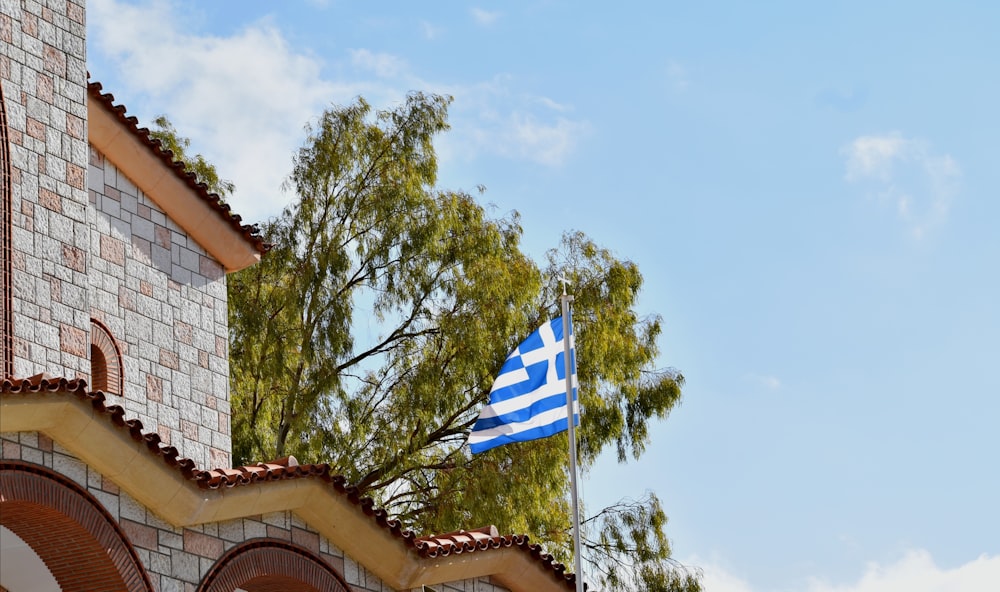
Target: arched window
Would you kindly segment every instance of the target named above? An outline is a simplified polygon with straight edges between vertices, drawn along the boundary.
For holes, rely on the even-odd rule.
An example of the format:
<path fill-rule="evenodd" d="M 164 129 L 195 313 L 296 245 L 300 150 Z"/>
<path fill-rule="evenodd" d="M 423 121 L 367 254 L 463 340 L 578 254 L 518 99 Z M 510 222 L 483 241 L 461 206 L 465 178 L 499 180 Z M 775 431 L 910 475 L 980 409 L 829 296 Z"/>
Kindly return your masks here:
<path fill-rule="evenodd" d="M 119 396 L 123 394 L 123 375 L 121 354 L 118 346 L 107 327 L 95 319 L 91 319 L 91 390 Z"/>

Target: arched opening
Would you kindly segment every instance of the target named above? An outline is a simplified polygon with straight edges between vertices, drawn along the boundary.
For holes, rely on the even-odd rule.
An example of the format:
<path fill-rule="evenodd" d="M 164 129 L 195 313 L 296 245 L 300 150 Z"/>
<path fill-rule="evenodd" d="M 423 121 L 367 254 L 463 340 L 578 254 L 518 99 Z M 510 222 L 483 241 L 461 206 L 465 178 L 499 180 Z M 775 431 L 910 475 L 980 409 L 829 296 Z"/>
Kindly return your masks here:
<path fill-rule="evenodd" d="M 92 391 L 101 391 L 107 394 L 122 395 L 123 391 L 123 378 L 121 352 L 118 346 L 107 327 L 95 319 L 91 319 L 91 378 L 90 385 Z"/>
<path fill-rule="evenodd" d="M 39 556 L 30 546 L 14 533 L 5 527 L 0 526 L 0 555 L 3 559 L 0 563 L 0 592 L 19 592 L 29 590 L 33 592 L 61 592 L 58 584 Z"/>
<path fill-rule="evenodd" d="M 115 521 L 94 497 L 74 482 L 41 466 L 15 461 L 1 461 L 0 466 L 0 524 L 16 535 L 40 558 L 63 592 L 84 592 L 94 590 L 121 592 L 151 592 L 153 588 L 135 551 Z"/>
<path fill-rule="evenodd" d="M 197 592 L 232 592 L 237 589 L 252 592 L 349 592 L 350 588 L 339 574 L 319 557 L 306 549 L 284 541 L 273 539 L 256 539 L 233 548 L 222 557 L 207 574 L 199 587 Z"/>
<path fill-rule="evenodd" d="M 108 392 L 107 359 L 100 347 L 91 343 L 91 390 Z"/>

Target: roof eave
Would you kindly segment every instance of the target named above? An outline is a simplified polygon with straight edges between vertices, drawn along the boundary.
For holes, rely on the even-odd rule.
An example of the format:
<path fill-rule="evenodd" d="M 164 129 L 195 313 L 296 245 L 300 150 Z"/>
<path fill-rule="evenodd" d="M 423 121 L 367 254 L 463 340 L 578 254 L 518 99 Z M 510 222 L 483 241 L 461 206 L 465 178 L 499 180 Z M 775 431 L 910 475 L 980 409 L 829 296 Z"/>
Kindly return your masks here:
<path fill-rule="evenodd" d="M 262 252 L 260 246 L 247 238 L 246 233 L 234 227 L 233 221 L 228 221 L 158 156 L 127 127 L 106 101 L 98 100 L 91 94 L 88 101 L 88 141 L 119 169 L 193 239 L 224 267 L 227 273 L 234 272 L 259 262 Z"/>

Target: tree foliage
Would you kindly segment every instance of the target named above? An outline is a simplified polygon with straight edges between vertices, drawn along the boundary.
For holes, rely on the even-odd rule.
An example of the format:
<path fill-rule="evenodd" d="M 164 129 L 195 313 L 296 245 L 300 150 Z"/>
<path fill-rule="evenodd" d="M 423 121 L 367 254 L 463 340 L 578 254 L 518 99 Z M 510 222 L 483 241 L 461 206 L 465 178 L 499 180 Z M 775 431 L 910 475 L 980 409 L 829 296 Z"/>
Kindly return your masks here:
<path fill-rule="evenodd" d="M 441 532 L 493 523 L 503 532 L 527 532 L 539 537 L 561 561 L 572 559 L 565 434 L 528 444 L 503 446 L 472 457 L 463 443 L 488 395 L 496 371 L 520 339 L 558 312 L 559 276 L 572 281 L 580 388 L 584 417 L 578 436 L 581 463 L 588 467 L 602 451 L 612 446 L 621 461 L 639 457 L 647 444 L 649 421 L 666 416 L 680 399 L 683 378 L 674 370 L 656 368 L 661 319 L 634 312 L 643 277 L 634 263 L 621 260 L 580 233 L 566 233 L 540 267 L 520 249 L 521 228 L 516 214 L 495 218 L 469 193 L 437 189 L 433 138 L 447 129 L 448 98 L 414 92 L 398 108 L 375 112 L 363 99 L 323 112 L 296 155 L 287 185 L 296 200 L 261 230 L 274 247 L 261 263 L 229 277 L 234 457 L 238 463 L 294 455 L 302 461 L 329 463 L 380 505 L 419 531 Z M 607 511 L 591 521 L 589 545 L 599 558 L 590 589 L 623 590 L 698 590 L 698 578 L 672 563 L 663 528 L 667 519 L 654 495 Z"/>

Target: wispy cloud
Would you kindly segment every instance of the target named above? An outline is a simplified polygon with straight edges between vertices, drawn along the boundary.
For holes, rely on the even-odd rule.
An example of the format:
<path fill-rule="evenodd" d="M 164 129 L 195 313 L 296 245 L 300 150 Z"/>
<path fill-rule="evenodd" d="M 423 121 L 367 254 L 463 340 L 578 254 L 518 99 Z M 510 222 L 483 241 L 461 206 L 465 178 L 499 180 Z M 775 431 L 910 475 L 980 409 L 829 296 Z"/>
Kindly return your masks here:
<path fill-rule="evenodd" d="M 580 137 L 589 131 L 589 125 L 559 117 L 554 123 L 539 122 L 534 115 L 523 113 L 515 113 L 510 118 L 510 125 L 504 139 L 508 140 L 508 144 L 515 154 L 543 165 L 557 166 L 562 164 L 572 151 Z"/>
<path fill-rule="evenodd" d="M 868 99 L 868 91 L 866 86 L 858 84 L 846 90 L 839 88 L 826 88 L 817 93 L 815 99 L 817 104 L 824 107 L 832 108 L 838 111 L 846 113 L 856 111 L 865 105 Z"/>
<path fill-rule="evenodd" d="M 862 136 L 855 139 L 845 151 L 847 155 L 847 170 L 846 175 L 848 180 L 854 181 L 867 177 L 875 177 L 888 182 L 891 178 L 893 164 L 907 153 L 910 143 L 897 132 L 879 136 Z"/>
<path fill-rule="evenodd" d="M 746 377 L 750 381 L 770 390 L 776 390 L 782 387 L 782 381 L 777 377 L 770 375 L 751 374 Z"/>
<path fill-rule="evenodd" d="M 573 110 L 572 105 L 559 103 L 547 97 L 537 97 L 536 101 L 540 104 L 552 110 L 559 112 L 568 112 Z"/>
<path fill-rule="evenodd" d="M 688 90 L 690 86 L 689 76 L 686 68 L 678 62 L 672 60 L 667 64 L 666 71 L 667 77 L 672 89 L 677 92 L 683 92 Z"/>
<path fill-rule="evenodd" d="M 934 153 L 926 141 L 908 138 L 898 132 L 858 137 L 842 150 L 846 158 L 846 179 L 853 183 L 871 183 L 875 194 L 893 205 L 901 219 L 907 223 L 913 236 L 919 239 L 931 228 L 945 222 L 957 193 L 962 175 L 960 166 L 950 155 Z"/>
<path fill-rule="evenodd" d="M 358 47 L 326 59 L 291 44 L 281 30 L 265 18 L 227 36 L 200 34 L 171 3 L 155 2 L 125 3 L 118 0 L 92 0 L 88 5 L 90 71 L 95 80 L 115 83 L 107 87 L 146 126 L 159 114 L 166 113 L 181 133 L 192 139 L 192 148 L 216 164 L 222 177 L 235 181 L 234 209 L 249 221 L 260 221 L 278 213 L 291 197 L 279 189 L 291 166 L 291 156 L 303 140 L 303 126 L 331 104 L 348 104 L 361 94 L 377 109 L 389 108 L 401 102 L 412 89 L 456 97 L 449 114 L 453 130 L 437 140 L 442 164 L 450 157 L 463 162 L 482 157 L 528 161 L 546 166 L 560 166 L 590 130 L 587 122 L 569 117 L 573 106 L 516 90 L 516 80 L 503 74 L 465 84 L 444 84 L 422 78 L 403 56 Z"/>
<path fill-rule="evenodd" d="M 542 166 L 561 167 L 572 155 L 579 144 L 591 131 L 590 124 L 584 121 L 576 121 L 560 117 L 553 121 L 543 121 L 531 112 L 515 111 L 503 116 L 483 112 L 480 120 L 473 125 L 456 131 L 441 141 L 442 153 L 453 159 L 467 161 L 487 155 L 513 160 L 529 161 Z"/>
<path fill-rule="evenodd" d="M 429 40 L 433 40 L 438 38 L 444 29 L 426 21 L 421 20 L 419 24 L 422 33 L 425 38 Z"/>
<path fill-rule="evenodd" d="M 911 550 L 894 563 L 884 565 L 875 562 L 869 563 L 860 579 L 854 582 L 836 583 L 814 577 L 796 588 L 805 592 L 896 592 L 902 590 L 909 592 L 996 592 L 996 583 L 1000 581 L 1000 555 L 990 556 L 985 554 L 953 569 L 940 568 L 928 552 L 923 550 Z M 719 566 L 703 564 L 705 589 L 714 592 L 763 592 L 744 579 Z M 691 564 L 699 564 L 695 559 Z"/>
<path fill-rule="evenodd" d="M 513 92 L 516 83 L 511 76 L 500 74 L 487 81 L 473 84 L 447 87 L 442 91 L 455 96 L 453 130 L 439 143 L 446 158 L 467 162 L 482 157 L 497 157 L 505 159 L 526 161 L 545 166 L 558 167 L 565 163 L 590 134 L 591 126 L 587 120 L 571 117 L 574 105 L 559 102 L 549 97 Z"/>
<path fill-rule="evenodd" d="M 322 64 L 313 56 L 293 50 L 278 30 L 264 20 L 226 37 L 200 36 L 187 33 L 177 14 L 171 12 L 168 3 L 127 4 L 109 0 L 91 0 L 88 9 L 92 57 L 96 52 L 113 71 L 120 85 L 109 89 L 147 126 L 155 116 L 165 112 L 181 133 L 193 139 L 193 147 L 215 163 L 223 177 L 234 180 L 238 190 L 233 206 L 247 219 L 256 221 L 278 212 L 286 200 L 278 188 L 290 169 L 292 153 L 302 138 L 302 126 L 332 99 L 353 97 L 357 90 L 321 79 Z M 96 81 L 111 73 L 90 68 Z"/>
<path fill-rule="evenodd" d="M 385 53 L 376 53 L 366 49 L 353 49 L 348 51 L 351 57 L 352 65 L 360 69 L 372 72 L 377 76 L 381 78 L 396 78 L 403 74 L 409 70 L 408 66 L 405 60 L 397 56 Z"/>
<path fill-rule="evenodd" d="M 501 16 L 501 12 L 489 11 L 477 7 L 472 9 L 470 11 L 474 21 L 478 24 L 484 26 L 489 26 L 494 24 Z"/>

